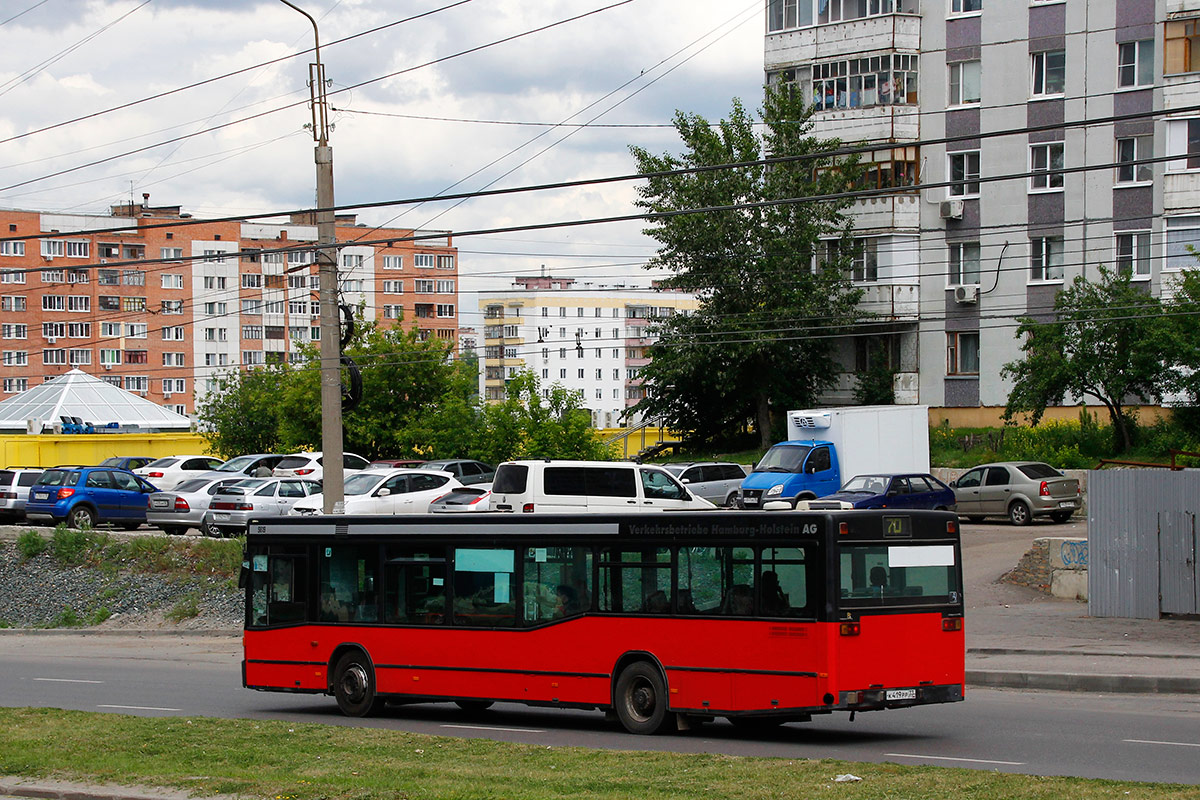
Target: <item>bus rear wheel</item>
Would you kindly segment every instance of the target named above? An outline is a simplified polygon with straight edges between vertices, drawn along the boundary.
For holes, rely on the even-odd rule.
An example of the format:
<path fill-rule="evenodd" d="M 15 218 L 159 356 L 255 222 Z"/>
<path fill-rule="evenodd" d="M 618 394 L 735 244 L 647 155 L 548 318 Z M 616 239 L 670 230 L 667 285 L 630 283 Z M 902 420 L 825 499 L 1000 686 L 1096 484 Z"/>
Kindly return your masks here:
<path fill-rule="evenodd" d="M 376 696 L 374 674 L 371 665 L 365 655 L 359 651 L 353 651 L 345 654 L 339 658 L 334 671 L 333 689 L 339 708 L 345 716 L 366 717 L 378 713 L 383 707 L 383 700 Z"/>
<path fill-rule="evenodd" d="M 665 683 L 657 668 L 647 662 L 639 661 L 625 668 L 618 678 L 615 691 L 615 710 L 618 718 L 627 731 L 636 734 L 654 734 L 665 730 L 669 719 Z"/>

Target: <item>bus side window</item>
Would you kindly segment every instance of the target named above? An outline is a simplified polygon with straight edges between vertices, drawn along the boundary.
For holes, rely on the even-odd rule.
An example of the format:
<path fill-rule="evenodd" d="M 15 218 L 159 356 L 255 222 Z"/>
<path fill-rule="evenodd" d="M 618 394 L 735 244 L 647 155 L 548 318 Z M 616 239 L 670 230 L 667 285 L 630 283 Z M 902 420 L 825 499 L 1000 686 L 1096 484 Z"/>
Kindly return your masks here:
<path fill-rule="evenodd" d="M 513 627 L 516 621 L 515 594 L 515 551 L 511 548 L 456 548 L 454 552 L 454 597 L 453 620 L 455 625 L 493 627 Z"/>
<path fill-rule="evenodd" d="M 523 624 L 532 625 L 555 619 L 583 614 L 591 608 L 593 552 L 589 547 L 528 547 L 523 550 Z"/>
<path fill-rule="evenodd" d="M 782 616 L 793 617 L 808 615 L 808 596 L 807 567 L 805 561 L 806 552 L 804 548 L 790 547 L 766 547 L 761 552 L 761 571 L 759 575 L 759 614 L 763 616 Z"/>
<path fill-rule="evenodd" d="M 304 578 L 303 557 L 271 554 L 268 561 L 269 567 L 267 582 L 266 625 L 273 625 L 304 621 L 306 614 L 306 596 Z"/>
<path fill-rule="evenodd" d="M 323 621 L 340 621 L 375 622 L 379 619 L 376 589 L 378 582 L 378 547 L 374 545 L 338 545 L 323 548 L 319 554 L 319 565 L 318 620 Z"/>
<path fill-rule="evenodd" d="M 385 622 L 396 624 L 439 625 L 445 623 L 446 603 L 446 568 L 444 551 L 438 548 L 414 549 L 410 547 L 387 547 L 385 554 L 384 581 L 384 602 Z"/>

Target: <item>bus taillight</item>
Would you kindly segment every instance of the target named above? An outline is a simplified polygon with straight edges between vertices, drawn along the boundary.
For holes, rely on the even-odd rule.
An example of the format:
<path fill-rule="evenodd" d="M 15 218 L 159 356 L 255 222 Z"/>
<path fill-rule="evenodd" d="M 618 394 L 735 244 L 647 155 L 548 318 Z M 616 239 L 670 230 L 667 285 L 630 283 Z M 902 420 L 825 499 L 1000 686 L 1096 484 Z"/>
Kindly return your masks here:
<path fill-rule="evenodd" d="M 849 527 L 848 523 L 843 521 L 839 523 L 838 531 L 839 535 L 849 535 Z"/>
<path fill-rule="evenodd" d="M 860 634 L 860 623 L 856 622 L 842 622 L 839 627 L 839 634 L 843 636 L 856 636 Z"/>
<path fill-rule="evenodd" d="M 948 632 L 954 632 L 963 630 L 963 620 L 960 616 L 953 618 L 943 618 L 942 623 L 942 630 Z"/>
<path fill-rule="evenodd" d="M 948 534 L 955 534 L 958 530 L 957 522 L 953 520 L 948 520 L 946 528 Z"/>

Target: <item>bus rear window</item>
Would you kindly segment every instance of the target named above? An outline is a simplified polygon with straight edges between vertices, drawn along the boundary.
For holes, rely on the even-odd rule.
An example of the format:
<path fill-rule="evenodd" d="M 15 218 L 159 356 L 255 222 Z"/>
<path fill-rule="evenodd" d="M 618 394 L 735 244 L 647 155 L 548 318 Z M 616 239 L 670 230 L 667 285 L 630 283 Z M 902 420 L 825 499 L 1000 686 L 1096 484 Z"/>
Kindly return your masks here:
<path fill-rule="evenodd" d="M 956 604 L 962 602 L 958 583 L 955 548 L 949 544 L 898 545 L 842 545 L 840 549 L 839 604 L 843 608 L 887 606 Z"/>

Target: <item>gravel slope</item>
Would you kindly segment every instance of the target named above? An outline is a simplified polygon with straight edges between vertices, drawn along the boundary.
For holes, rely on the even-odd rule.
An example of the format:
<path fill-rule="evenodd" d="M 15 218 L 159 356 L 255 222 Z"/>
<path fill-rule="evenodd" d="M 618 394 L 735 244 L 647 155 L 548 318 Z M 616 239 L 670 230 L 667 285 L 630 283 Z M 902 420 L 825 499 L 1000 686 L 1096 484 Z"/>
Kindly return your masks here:
<path fill-rule="evenodd" d="M 26 561 L 21 558 L 13 541 L 0 541 L 0 627 L 23 628 L 63 627 L 63 618 L 73 616 L 85 627 L 96 629 L 114 629 L 235 630 L 241 628 L 243 596 L 236 588 L 230 589 L 227 581 L 197 576 L 181 578 L 152 574 L 110 573 L 96 568 L 82 567 L 63 569 L 47 553 Z M 198 614 L 176 622 L 168 621 L 167 614 L 181 604 L 190 605 L 194 601 Z M 103 608 L 112 614 L 97 626 L 90 626 L 88 621 L 104 617 Z"/>

